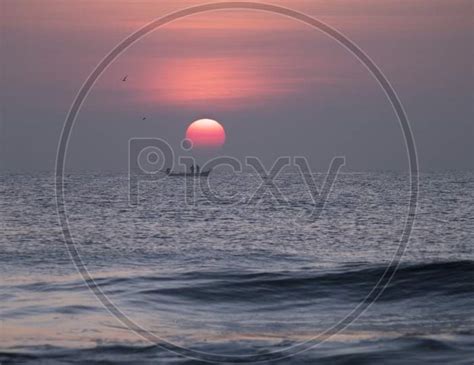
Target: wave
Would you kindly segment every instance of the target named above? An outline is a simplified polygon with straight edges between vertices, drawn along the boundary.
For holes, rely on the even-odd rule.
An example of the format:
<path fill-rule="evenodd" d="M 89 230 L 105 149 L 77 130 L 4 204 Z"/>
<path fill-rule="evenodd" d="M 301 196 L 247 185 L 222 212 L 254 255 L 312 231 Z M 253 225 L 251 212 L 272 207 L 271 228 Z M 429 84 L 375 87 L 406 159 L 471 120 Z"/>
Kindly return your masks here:
<path fill-rule="evenodd" d="M 272 364 L 341 364 L 432 364 L 435 358 L 435 363 L 466 364 L 471 363 L 474 353 L 474 344 L 471 338 L 466 338 L 460 335 L 448 339 L 418 336 L 401 336 L 397 338 L 390 338 L 363 340 L 354 342 L 328 343 L 309 351 L 282 360 L 270 362 Z M 33 364 L 42 363 L 82 363 L 92 364 L 117 363 L 153 363 L 157 361 L 161 364 L 198 364 L 203 363 L 196 360 L 185 358 L 167 351 L 159 346 L 124 344 L 99 344 L 95 347 L 78 349 L 47 346 L 39 346 L 4 350 L 0 352 L 0 363 L 11 363 Z M 191 346 L 196 350 L 211 353 L 228 352 L 238 355 L 248 355 L 253 353 L 271 350 L 277 350 L 282 344 L 262 344 L 266 348 L 260 350 L 253 343 L 237 341 L 221 343 L 198 343 Z M 236 359 L 229 357 L 229 362 Z M 285 346 L 290 344 L 285 342 Z"/>
<path fill-rule="evenodd" d="M 381 265 L 375 266 L 368 266 L 359 265 L 319 271 L 309 268 L 292 271 L 264 272 L 227 270 L 205 271 L 191 271 L 159 276 L 155 275 L 125 275 L 109 277 L 95 277 L 95 281 L 107 294 L 128 296 L 132 293 L 146 301 L 158 296 L 170 296 L 180 300 L 234 302 L 302 301 L 319 298 L 334 298 L 349 301 L 359 301 L 368 294 L 384 273 L 386 267 Z M 400 266 L 392 280 L 386 287 L 379 301 L 390 301 L 439 295 L 460 297 L 468 299 L 474 297 L 474 285 L 472 281 L 474 274 L 474 261 L 465 260 L 463 261 L 437 262 L 422 264 L 405 264 Z M 39 292 L 54 292 L 83 291 L 88 289 L 80 279 L 61 283 L 41 282 L 25 284 L 15 287 L 24 290 Z"/>
<path fill-rule="evenodd" d="M 137 292 L 142 295 L 149 296 L 160 295 L 181 297 L 198 301 L 218 300 L 223 301 L 255 301 L 284 300 L 291 301 L 315 298 L 322 298 L 339 297 L 345 300 L 359 300 L 371 290 L 386 270 L 383 266 L 373 267 L 331 272 L 316 272 L 312 270 L 276 272 L 247 273 L 199 272 L 188 272 L 173 278 L 174 285 L 164 281 L 165 285 L 151 285 Z M 474 294 L 474 286 L 472 282 L 474 275 L 474 261 L 442 262 L 401 266 L 379 300 L 386 301 L 420 297 L 431 295 L 463 296 L 468 297 Z"/>

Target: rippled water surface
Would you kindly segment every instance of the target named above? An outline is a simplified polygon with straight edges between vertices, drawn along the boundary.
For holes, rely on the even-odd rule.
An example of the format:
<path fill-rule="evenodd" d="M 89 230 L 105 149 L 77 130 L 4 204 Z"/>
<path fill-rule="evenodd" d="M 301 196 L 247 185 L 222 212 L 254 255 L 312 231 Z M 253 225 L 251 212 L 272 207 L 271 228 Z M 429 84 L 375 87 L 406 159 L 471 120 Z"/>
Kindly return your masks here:
<path fill-rule="evenodd" d="M 267 194 L 258 202 L 244 203 L 259 186 L 259 177 L 250 174 L 234 175 L 215 171 L 209 180 L 213 191 L 223 197 L 235 194 L 239 203 L 211 202 L 200 192 L 198 183 L 192 179 L 170 177 L 140 185 L 139 205 L 129 205 L 128 182 L 126 174 L 73 174 L 66 177 L 66 209 L 75 248 L 95 285 L 126 318 L 160 340 L 157 346 L 133 331 L 111 313 L 88 287 L 74 265 L 64 242 L 55 206 L 54 177 L 48 174 L 0 174 L 1 233 L 0 237 L 1 363 L 36 363 L 40 361 L 60 363 L 193 363 L 194 351 L 202 352 L 208 360 L 244 361 L 250 355 L 265 362 L 278 353 L 289 355 L 300 349 L 308 350 L 275 363 L 385 364 L 455 363 L 471 364 L 474 357 L 474 172 L 426 173 L 421 175 L 419 207 L 409 246 L 394 277 L 381 296 L 348 326 L 342 326 L 328 336 L 318 337 L 341 322 L 365 300 L 396 254 L 408 211 L 409 185 L 407 175 L 392 173 L 339 174 L 323 212 L 315 222 L 308 218 L 314 205 L 299 173 L 282 173 L 276 181 L 287 201 L 277 201 Z M 163 348 L 182 349 L 187 358 Z M 317 183 L 320 187 L 325 176 L 317 175 Z"/>

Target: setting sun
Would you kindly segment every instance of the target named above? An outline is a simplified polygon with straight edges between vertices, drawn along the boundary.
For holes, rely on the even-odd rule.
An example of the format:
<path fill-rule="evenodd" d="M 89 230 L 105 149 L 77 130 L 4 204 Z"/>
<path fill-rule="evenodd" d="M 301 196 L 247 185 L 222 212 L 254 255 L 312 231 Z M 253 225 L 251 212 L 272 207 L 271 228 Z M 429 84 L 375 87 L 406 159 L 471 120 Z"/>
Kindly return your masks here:
<path fill-rule="evenodd" d="M 195 121 L 189 125 L 186 131 L 186 138 L 191 141 L 194 147 L 221 147 L 225 143 L 226 137 L 225 131 L 222 125 L 218 122 L 212 119 L 200 119 Z"/>

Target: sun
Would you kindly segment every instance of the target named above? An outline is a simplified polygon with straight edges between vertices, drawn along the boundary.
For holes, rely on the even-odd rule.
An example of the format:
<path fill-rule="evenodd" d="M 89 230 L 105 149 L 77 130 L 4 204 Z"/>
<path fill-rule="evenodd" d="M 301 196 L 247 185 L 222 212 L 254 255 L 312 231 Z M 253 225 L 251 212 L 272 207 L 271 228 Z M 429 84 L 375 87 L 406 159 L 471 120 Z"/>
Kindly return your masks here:
<path fill-rule="evenodd" d="M 186 131 L 186 139 L 190 140 L 194 147 L 211 148 L 215 148 L 223 146 L 225 142 L 226 138 L 226 134 L 224 129 L 222 125 L 218 122 L 216 120 L 204 118 L 205 119 L 200 119 L 193 122 L 189 125 Z"/>

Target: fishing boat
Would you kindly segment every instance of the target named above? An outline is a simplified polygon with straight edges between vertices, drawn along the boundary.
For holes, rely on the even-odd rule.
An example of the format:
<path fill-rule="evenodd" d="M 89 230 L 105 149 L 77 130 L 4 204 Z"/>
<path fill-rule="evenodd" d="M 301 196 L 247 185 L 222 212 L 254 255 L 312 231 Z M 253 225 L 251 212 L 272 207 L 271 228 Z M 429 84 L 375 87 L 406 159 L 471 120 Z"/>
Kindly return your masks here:
<path fill-rule="evenodd" d="M 211 169 L 209 169 L 209 170 L 197 172 L 172 172 L 168 170 L 166 172 L 167 175 L 173 177 L 205 177 L 209 175 L 211 171 Z"/>

